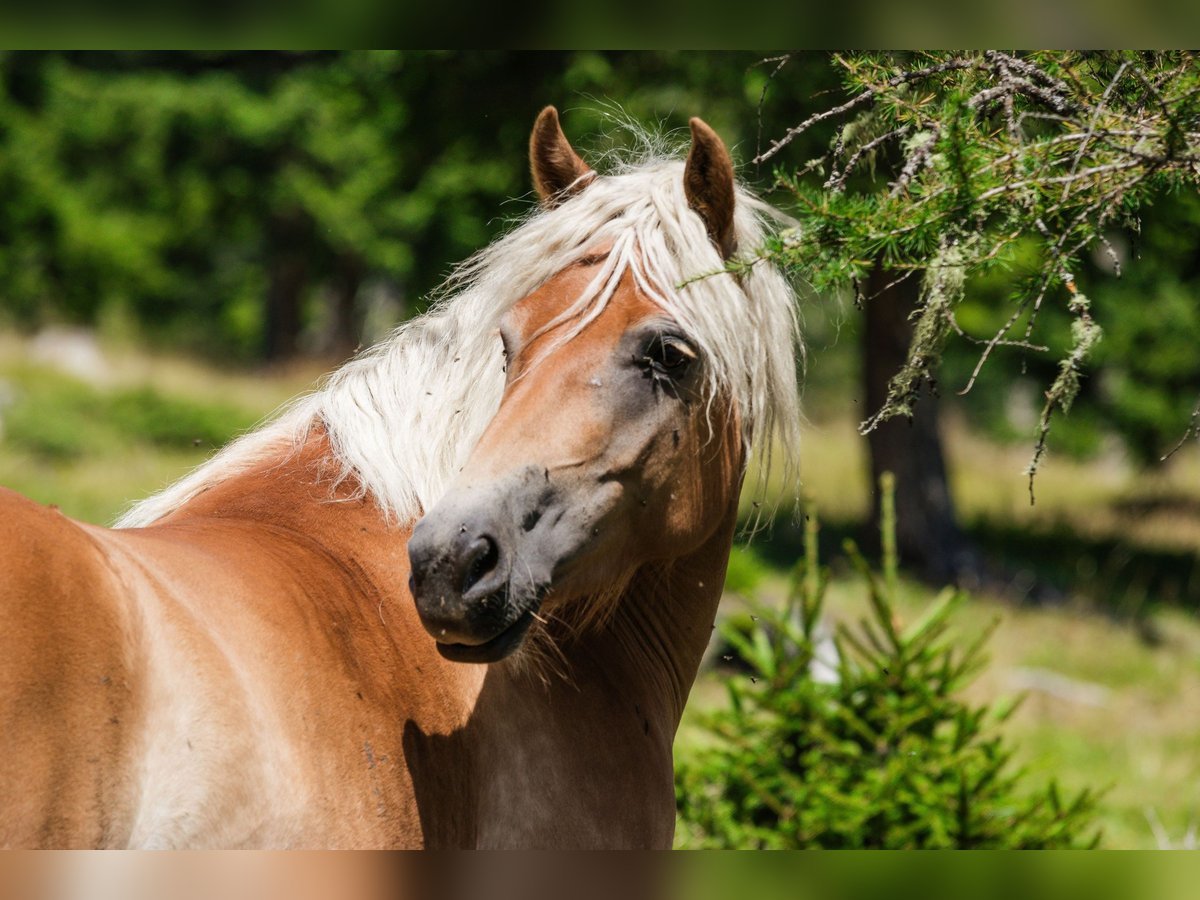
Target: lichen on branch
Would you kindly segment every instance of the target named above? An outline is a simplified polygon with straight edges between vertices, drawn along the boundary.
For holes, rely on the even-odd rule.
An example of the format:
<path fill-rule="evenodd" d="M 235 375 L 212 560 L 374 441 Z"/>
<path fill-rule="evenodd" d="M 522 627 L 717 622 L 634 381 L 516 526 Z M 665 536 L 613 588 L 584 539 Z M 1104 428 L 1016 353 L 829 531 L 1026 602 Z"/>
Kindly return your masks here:
<path fill-rule="evenodd" d="M 944 345 L 953 335 L 981 347 L 975 371 L 958 392 L 966 393 L 998 347 L 1023 354 L 1048 352 L 1040 314 L 1047 304 L 1056 304 L 1073 316 L 1069 350 L 1060 363 L 1035 432 L 1034 472 L 1043 456 L 1053 413 L 1068 411 L 1101 328 L 1069 273 L 1083 271 L 1082 258 L 1093 251 L 1115 255 L 1107 237 L 1116 228 L 1136 226 L 1139 210 L 1167 192 L 1200 188 L 1200 59 L 1192 52 L 1038 52 L 1025 54 L 988 52 L 856 53 L 831 57 L 844 74 L 845 96 L 773 139 L 754 161 L 774 164 L 778 185 L 790 194 L 798 226 L 789 239 L 776 242 L 763 253 L 795 270 L 818 291 L 857 286 L 874 267 L 925 275 L 907 362 L 891 381 L 885 403 L 861 424 L 865 433 L 892 416 L 910 416 L 923 385 L 933 384 Z M 990 334 L 973 334 L 959 326 L 953 313 L 975 275 L 1028 258 L 1032 244 L 1036 260 L 1001 327 Z M 825 135 L 827 150 L 812 158 L 812 136 Z M 787 154 L 802 144 L 811 158 L 791 163 Z"/>

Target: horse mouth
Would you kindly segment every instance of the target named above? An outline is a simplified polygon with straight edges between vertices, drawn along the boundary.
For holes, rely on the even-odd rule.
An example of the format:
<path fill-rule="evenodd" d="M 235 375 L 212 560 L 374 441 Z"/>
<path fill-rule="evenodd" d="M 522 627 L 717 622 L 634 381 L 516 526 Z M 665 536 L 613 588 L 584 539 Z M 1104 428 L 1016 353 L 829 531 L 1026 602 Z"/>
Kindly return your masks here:
<path fill-rule="evenodd" d="M 480 644 L 447 643 L 437 642 L 436 646 L 440 654 L 448 660 L 456 662 L 475 663 L 488 663 L 500 661 L 511 654 L 521 643 L 535 618 L 535 609 L 530 609 L 521 614 L 514 622 L 492 638 Z"/>

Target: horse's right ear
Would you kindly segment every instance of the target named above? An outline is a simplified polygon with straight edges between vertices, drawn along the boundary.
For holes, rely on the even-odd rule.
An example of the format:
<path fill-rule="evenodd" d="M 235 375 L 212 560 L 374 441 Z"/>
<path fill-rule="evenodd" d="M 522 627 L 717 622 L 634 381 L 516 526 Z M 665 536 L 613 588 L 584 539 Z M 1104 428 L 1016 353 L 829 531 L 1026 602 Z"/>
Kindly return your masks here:
<path fill-rule="evenodd" d="M 533 182 L 543 205 L 551 208 L 579 191 L 594 177 L 595 173 L 575 152 L 562 132 L 556 108 L 548 105 L 537 117 L 530 139 L 530 159 Z"/>
<path fill-rule="evenodd" d="M 699 214 L 704 221 L 710 237 L 725 259 L 729 259 L 737 249 L 734 225 L 735 186 L 733 165 L 728 151 L 721 139 L 703 120 L 693 117 L 690 121 L 692 144 L 685 164 L 684 190 L 689 206 Z"/>

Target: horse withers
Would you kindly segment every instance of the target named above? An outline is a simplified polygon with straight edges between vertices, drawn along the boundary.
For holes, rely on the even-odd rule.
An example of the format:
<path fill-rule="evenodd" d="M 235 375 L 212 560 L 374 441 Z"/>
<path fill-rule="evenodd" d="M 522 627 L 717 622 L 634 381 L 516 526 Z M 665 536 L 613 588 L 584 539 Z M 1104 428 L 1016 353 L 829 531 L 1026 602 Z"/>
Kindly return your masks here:
<path fill-rule="evenodd" d="M 135 847 L 668 847 L 674 827 L 672 739 L 712 628 L 734 529 L 741 481 L 752 453 L 795 446 L 795 324 L 792 292 L 782 275 L 766 262 L 724 272 L 729 257 L 762 247 L 771 211 L 736 185 L 728 151 L 707 124 L 693 118 L 686 162 L 651 155 L 599 176 L 569 146 L 553 108 L 545 109 L 532 131 L 530 163 L 541 204 L 522 224 L 458 268 L 433 309 L 333 374 L 326 383 L 162 493 L 137 505 L 111 530 L 78 523 L 6 491 L 0 498 L 5 573 L 0 593 L 0 845 Z"/>

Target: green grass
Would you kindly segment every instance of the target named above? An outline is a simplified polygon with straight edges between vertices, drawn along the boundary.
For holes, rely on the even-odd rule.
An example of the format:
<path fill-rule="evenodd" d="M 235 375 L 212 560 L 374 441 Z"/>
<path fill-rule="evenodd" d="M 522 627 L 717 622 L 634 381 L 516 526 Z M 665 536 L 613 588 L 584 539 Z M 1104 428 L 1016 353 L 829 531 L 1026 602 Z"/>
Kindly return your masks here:
<path fill-rule="evenodd" d="M 1106 618 L 1067 609 L 1016 609 L 984 600 L 975 602 L 979 615 L 998 613 L 1002 621 L 991 646 L 992 663 L 972 690 L 979 697 L 1026 692 L 1026 700 L 1008 727 L 1020 751 L 1019 758 L 1038 771 L 1056 775 L 1067 786 L 1095 785 L 1109 788 L 1103 802 L 1106 847 L 1154 847 L 1145 811 L 1153 808 L 1173 835 L 1182 837 L 1192 819 L 1200 816 L 1200 734 L 1194 724 L 1200 711 L 1200 626 L 1193 616 L 1170 610 L 1158 614 L 1158 627 L 1166 637 L 1160 646 L 1148 646 L 1134 630 Z M 1031 668 L 1041 673 L 1050 672 L 1105 689 L 1102 700 L 1094 705 L 1030 686 L 1026 671 Z"/>
<path fill-rule="evenodd" d="M 41 502 L 57 504 L 66 514 L 95 523 L 110 522 L 131 503 L 175 481 L 217 449 L 313 382 L 312 367 L 275 373 L 233 372 L 210 365 L 122 349 L 110 352 L 111 364 L 103 384 L 92 384 L 30 359 L 22 343 L 9 335 L 0 337 L 0 483 Z"/>
<path fill-rule="evenodd" d="M 178 479 L 206 458 L 206 452 L 165 451 L 138 445 L 116 455 L 98 455 L 78 460 L 54 461 L 0 446 L 0 485 L 10 488 L 40 503 L 57 505 L 65 514 L 84 521 L 99 524 L 109 524 L 129 505 Z"/>
<path fill-rule="evenodd" d="M 170 450 L 192 447 L 215 448 L 223 445 L 254 424 L 261 415 L 227 403 L 198 401 L 165 394 L 150 386 L 144 386 L 99 390 L 71 377 L 51 371 L 17 367 L 5 372 L 13 388 L 3 417 L 5 445 L 53 461 L 77 460 L 89 455 L 111 454 L 141 443 Z"/>

